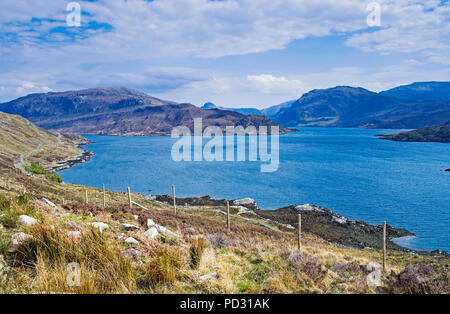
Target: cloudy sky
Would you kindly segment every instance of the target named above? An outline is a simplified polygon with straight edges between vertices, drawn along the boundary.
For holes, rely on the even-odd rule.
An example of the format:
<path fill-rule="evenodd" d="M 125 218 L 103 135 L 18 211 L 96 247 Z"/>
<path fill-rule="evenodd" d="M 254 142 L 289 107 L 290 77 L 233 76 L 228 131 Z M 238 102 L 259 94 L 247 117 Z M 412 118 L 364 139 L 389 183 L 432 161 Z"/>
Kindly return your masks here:
<path fill-rule="evenodd" d="M 344 85 L 360 86 L 377 91 L 416 81 L 450 81 L 450 4 L 448 0 L 378 0 L 381 9 L 380 26 L 369 26 L 367 19 L 369 14 L 374 17 L 373 1 L 357 0 L 105 0 L 77 1 L 81 9 L 81 26 L 71 26 L 75 20 L 70 17 L 67 24 L 67 6 L 70 1 L 54 0 L 1 0 L 0 19 L 0 101 L 7 101 L 30 93 L 68 90 L 102 86 L 123 86 L 135 88 L 160 98 L 199 105 L 209 101 L 221 106 L 262 108 L 300 97 L 303 93 L 313 89 Z"/>

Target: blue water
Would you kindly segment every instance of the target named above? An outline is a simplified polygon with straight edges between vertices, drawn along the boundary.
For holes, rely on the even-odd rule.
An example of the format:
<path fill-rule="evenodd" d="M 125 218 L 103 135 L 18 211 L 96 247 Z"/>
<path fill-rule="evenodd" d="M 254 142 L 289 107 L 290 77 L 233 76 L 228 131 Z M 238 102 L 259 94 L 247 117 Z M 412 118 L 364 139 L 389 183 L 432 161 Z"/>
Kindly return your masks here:
<path fill-rule="evenodd" d="M 352 219 L 364 220 L 373 224 L 380 224 L 383 220 L 396 227 L 406 228 L 417 234 L 417 237 L 405 239 L 402 244 L 415 249 L 433 250 L 438 248 L 450 251 L 450 173 L 439 170 L 450 168 L 450 144 L 436 143 L 407 143 L 379 140 L 374 135 L 393 131 L 374 130 L 314 128 L 304 128 L 298 133 L 292 133 L 280 137 L 280 163 L 278 171 L 273 173 L 260 173 L 260 162 L 174 162 L 171 157 L 171 149 L 176 140 L 168 137 L 118 137 L 86 136 L 96 142 L 86 148 L 96 153 L 91 161 L 61 172 L 64 181 L 99 187 L 104 183 L 108 189 L 124 192 L 129 185 L 134 192 L 158 194 L 170 194 L 172 184 L 176 184 L 177 196 L 202 196 L 208 194 L 216 198 L 236 199 L 246 197 L 253 197 L 262 209 L 274 209 L 293 204 L 309 203 L 324 206 Z"/>

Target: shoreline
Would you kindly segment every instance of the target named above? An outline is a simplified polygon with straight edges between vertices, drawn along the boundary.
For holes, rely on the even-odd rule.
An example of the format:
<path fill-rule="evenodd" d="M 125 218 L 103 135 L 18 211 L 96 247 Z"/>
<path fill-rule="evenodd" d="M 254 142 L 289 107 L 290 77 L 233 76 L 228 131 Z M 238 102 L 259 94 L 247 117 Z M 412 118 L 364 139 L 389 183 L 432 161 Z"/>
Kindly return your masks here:
<path fill-rule="evenodd" d="M 176 206 L 193 207 L 210 206 L 225 207 L 228 201 L 234 213 L 244 217 L 256 217 L 275 224 L 286 229 L 295 230 L 297 225 L 298 214 L 302 214 L 303 230 L 316 235 L 329 242 L 339 246 L 351 247 L 363 250 L 368 249 L 380 249 L 382 241 L 381 233 L 382 229 L 382 225 L 376 226 L 361 220 L 353 221 L 327 208 L 319 206 L 307 204 L 301 205 L 293 205 L 273 210 L 268 210 L 260 209 L 254 200 L 250 198 L 239 200 L 214 199 L 209 196 L 201 197 L 176 198 Z M 409 248 L 396 243 L 398 239 L 417 235 L 408 230 L 387 225 L 387 248 L 413 254 L 443 257 L 448 257 L 449 255 L 446 251 L 438 249 L 436 250 L 421 250 Z M 153 195 L 147 198 L 171 205 L 173 204 L 173 198 L 168 195 Z"/>
<path fill-rule="evenodd" d="M 78 164 L 88 162 L 91 158 L 91 157 L 95 155 L 95 153 L 84 149 L 84 146 L 92 144 L 92 141 L 87 140 L 87 142 L 84 142 L 77 145 L 77 147 L 82 149 L 83 150 L 81 154 L 71 159 L 69 159 L 57 162 L 57 166 L 50 167 L 44 170 L 48 171 L 57 173 L 57 172 L 68 169 Z"/>
<path fill-rule="evenodd" d="M 195 197 L 176 198 L 177 206 L 187 206 L 191 207 L 200 206 L 226 206 L 226 202 L 230 201 L 230 207 L 239 208 L 238 213 L 244 216 L 254 217 L 255 215 L 259 218 L 276 224 L 287 229 L 293 229 L 299 213 L 309 222 L 304 230 L 312 233 L 328 241 L 337 245 L 352 247 L 359 249 L 375 249 L 380 248 L 381 241 L 380 230 L 381 226 L 376 226 L 361 220 L 353 221 L 332 211 L 333 210 L 323 207 L 309 204 L 297 205 L 293 205 L 281 208 L 270 210 L 260 209 L 254 200 L 250 198 L 245 199 L 250 201 L 246 203 L 232 204 L 240 200 L 222 200 L 213 199 L 209 196 Z M 388 225 L 387 244 L 387 248 L 419 255 L 440 256 L 448 257 L 449 255 L 446 251 L 438 249 L 436 250 L 423 250 L 410 248 L 400 245 L 396 240 L 417 235 L 405 229 L 399 229 Z M 68 169 L 78 164 L 87 162 L 95 153 L 84 149 L 84 146 L 92 144 L 92 141 L 88 140 L 77 145 L 77 146 L 83 149 L 83 153 L 74 158 L 58 162 L 58 166 L 51 167 L 47 170 L 57 172 Z M 167 195 L 154 195 L 154 200 L 169 204 L 173 204 L 173 198 Z M 340 236 L 338 231 L 343 232 Z M 363 242 L 358 240 L 363 238 Z"/>

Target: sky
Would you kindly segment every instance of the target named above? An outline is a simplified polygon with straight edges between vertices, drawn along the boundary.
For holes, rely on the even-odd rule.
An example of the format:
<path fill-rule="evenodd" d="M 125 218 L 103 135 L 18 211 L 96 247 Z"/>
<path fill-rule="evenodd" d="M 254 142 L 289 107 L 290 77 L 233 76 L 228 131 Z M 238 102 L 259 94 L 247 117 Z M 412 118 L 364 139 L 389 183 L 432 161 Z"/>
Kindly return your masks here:
<path fill-rule="evenodd" d="M 76 1 L 80 9 L 80 24 L 76 23 L 77 10 L 67 4 L 71 1 L 53 0 L 0 0 L 0 102 L 7 101 L 32 93 L 53 92 L 105 86 L 124 86 L 137 89 L 155 97 L 178 102 L 186 102 L 201 106 L 204 102 L 212 102 L 219 106 L 264 108 L 301 97 L 304 92 L 340 85 L 359 86 L 376 92 L 417 81 L 450 81 L 450 4 L 448 0 L 382 0 L 376 1 L 352 0 L 104 0 Z"/>

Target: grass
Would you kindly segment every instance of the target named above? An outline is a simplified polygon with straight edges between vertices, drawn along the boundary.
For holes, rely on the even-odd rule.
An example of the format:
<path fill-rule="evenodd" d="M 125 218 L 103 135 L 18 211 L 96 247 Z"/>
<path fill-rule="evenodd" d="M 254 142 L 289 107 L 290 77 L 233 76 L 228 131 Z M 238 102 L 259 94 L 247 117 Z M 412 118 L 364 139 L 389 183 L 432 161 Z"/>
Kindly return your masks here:
<path fill-rule="evenodd" d="M 62 185 L 37 178 L 16 175 L 0 183 L 0 226 L 0 255 L 4 256 L 8 267 L 7 280 L 1 282 L 1 290 L 8 293 L 251 293 L 449 293 L 448 274 L 449 259 L 420 256 L 389 250 L 388 259 L 389 272 L 382 276 L 383 286 L 376 288 L 366 285 L 367 265 L 372 262 L 382 262 L 382 253 L 378 250 L 362 250 L 335 246 L 312 234 L 305 233 L 303 237 L 303 249 L 301 253 L 296 250 L 296 235 L 294 231 L 284 230 L 276 232 L 254 221 L 233 218 L 232 233 L 226 233 L 226 216 L 209 207 L 195 208 L 180 207 L 176 217 L 170 206 L 146 200 L 140 194 L 134 194 L 132 198 L 151 210 L 146 211 L 125 206 L 128 201 L 126 193 L 107 191 L 107 206 L 104 210 L 101 190 L 68 184 Z M 154 240 L 147 239 L 144 235 L 148 218 L 178 234 L 178 238 L 163 234 Z M 7 253 L 12 233 L 24 232 L 33 236 L 33 240 L 24 243 L 17 252 Z M 67 278 L 71 273 L 67 266 L 71 263 L 79 263 L 81 286 L 72 287 L 67 284 Z M 24 214 L 40 219 L 41 223 L 32 227 L 22 227 L 17 222 L 17 216 Z M 140 243 L 131 247 L 141 253 L 134 258 L 127 258 L 121 252 L 131 249 L 123 240 L 127 237 L 133 237 Z M 122 222 L 133 223 L 140 226 L 138 231 L 122 232 L 119 227 Z M 101 233 L 91 227 L 89 222 L 106 222 L 110 226 Z M 39 201 L 44 196 L 59 205 L 56 209 L 45 206 Z M 417 283 L 416 277 L 424 272 L 424 265 L 433 269 L 424 275 L 427 280 L 423 283 Z M 67 235 L 69 230 L 81 231 L 82 236 L 78 240 Z M 83 204 L 83 197 L 87 188 L 91 204 Z M 201 276 L 215 272 L 216 278 L 201 280 Z M 61 197 L 65 197 L 66 205 L 62 206 Z M 21 191 L 25 189 L 29 192 L 24 195 Z M 137 222 L 133 215 L 139 216 Z M 124 238 L 118 239 L 124 232 Z"/>

